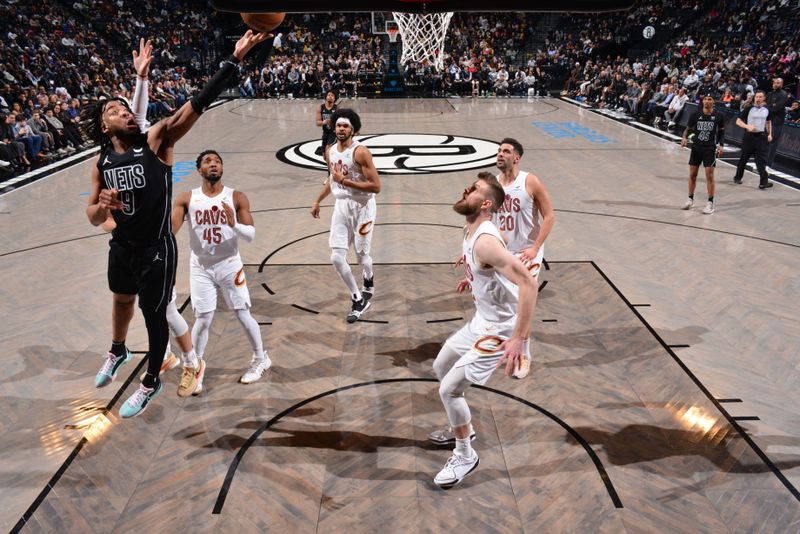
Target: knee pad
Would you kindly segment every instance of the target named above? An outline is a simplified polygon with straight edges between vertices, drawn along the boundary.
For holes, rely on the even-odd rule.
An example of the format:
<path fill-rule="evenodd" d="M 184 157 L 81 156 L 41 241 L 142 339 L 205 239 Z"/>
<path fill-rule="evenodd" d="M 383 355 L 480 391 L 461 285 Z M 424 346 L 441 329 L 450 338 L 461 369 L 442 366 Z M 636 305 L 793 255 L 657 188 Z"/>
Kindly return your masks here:
<path fill-rule="evenodd" d="M 169 327 L 172 333 L 176 337 L 180 337 L 188 331 L 188 325 L 178 311 L 174 301 L 169 303 L 166 310 Z"/>
<path fill-rule="evenodd" d="M 336 248 L 331 251 L 330 261 L 335 267 L 339 268 L 343 267 L 347 265 L 346 253 L 345 249 Z"/>

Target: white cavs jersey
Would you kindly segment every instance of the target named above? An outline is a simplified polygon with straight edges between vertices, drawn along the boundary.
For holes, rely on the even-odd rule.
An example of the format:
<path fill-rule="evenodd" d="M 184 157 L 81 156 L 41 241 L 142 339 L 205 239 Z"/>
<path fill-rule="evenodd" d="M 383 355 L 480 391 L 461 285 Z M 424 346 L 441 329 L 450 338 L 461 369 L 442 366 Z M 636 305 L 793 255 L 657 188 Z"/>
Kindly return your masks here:
<path fill-rule="evenodd" d="M 239 254 L 238 243 L 238 237 L 232 228 L 228 224 L 227 217 L 222 205 L 223 201 L 234 209 L 233 195 L 235 190 L 225 186 L 221 193 L 213 197 L 208 197 L 202 192 L 202 188 L 192 189 L 189 207 L 189 220 L 191 225 L 190 240 L 191 255 L 193 260 L 197 260 L 202 265 L 207 266 Z"/>
<path fill-rule="evenodd" d="M 540 230 L 540 223 L 538 209 L 533 199 L 526 190 L 526 180 L 528 173 L 520 170 L 514 181 L 507 186 L 503 186 L 505 193 L 505 201 L 498 211 L 493 215 L 493 220 L 506 239 L 508 249 L 513 252 L 518 252 L 529 247 L 535 242 Z M 501 180 L 501 174 L 496 177 Z"/>
<path fill-rule="evenodd" d="M 356 182 L 368 182 L 362 172 L 361 166 L 355 161 L 354 156 L 356 148 L 362 144 L 354 140 L 342 153 L 338 149 L 338 143 L 331 145 L 328 153 L 329 159 L 329 167 L 331 172 L 336 171 L 344 175 L 348 180 Z M 363 203 L 374 197 L 374 193 L 354 189 L 341 185 L 335 181 L 331 180 L 330 186 L 333 196 L 338 199 L 346 199 L 351 198 L 361 203 Z"/>
<path fill-rule="evenodd" d="M 463 246 L 464 263 L 466 274 L 472 288 L 472 293 L 476 306 L 476 319 L 492 323 L 507 323 L 516 317 L 518 301 L 518 287 L 506 279 L 492 267 L 486 267 L 479 264 L 474 257 L 474 247 L 477 240 L 481 235 L 488 234 L 503 243 L 502 237 L 496 226 L 490 221 L 484 221 L 477 229 L 474 235 L 464 239 Z"/>

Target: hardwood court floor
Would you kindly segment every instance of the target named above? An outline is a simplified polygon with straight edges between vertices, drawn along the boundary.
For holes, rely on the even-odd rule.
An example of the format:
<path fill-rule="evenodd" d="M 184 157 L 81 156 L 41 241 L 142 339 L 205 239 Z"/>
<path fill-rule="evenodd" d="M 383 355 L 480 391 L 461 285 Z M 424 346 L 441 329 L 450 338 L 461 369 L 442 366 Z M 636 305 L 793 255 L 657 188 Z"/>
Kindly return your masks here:
<path fill-rule="evenodd" d="M 384 174 L 374 241 L 377 294 L 365 322 L 346 326 L 347 296 L 327 261 L 328 204 L 318 222 L 306 213 L 323 173 L 278 162 L 274 155 L 288 145 L 317 138 L 312 102 L 233 102 L 208 113 L 178 147 L 176 170 L 191 167 L 197 152 L 211 145 L 225 158 L 225 182 L 249 195 L 258 229 L 255 243 L 242 246 L 253 306 L 274 365 L 262 381 L 246 387 L 236 383 L 250 352 L 231 313 L 218 311 L 208 349 L 207 395 L 185 400 L 175 397 L 176 370 L 166 375 L 167 388 L 142 417 L 123 422 L 116 416 L 121 400 L 131 393 L 140 354 L 108 389 L 94 390 L 92 380 L 108 343 L 110 300 L 105 283 L 106 237 L 86 223 L 83 213 L 90 162 L 0 197 L 0 258 L 5 276 L 0 284 L 0 409 L 0 527 L 37 532 L 97 532 L 189 528 L 193 531 L 366 531 L 435 532 L 454 527 L 503 532 L 796 532 L 800 523 L 800 402 L 798 384 L 800 231 L 797 192 L 780 186 L 759 192 L 750 173 L 742 187 L 730 184 L 733 168 L 718 167 L 717 212 L 711 216 L 677 210 L 684 198 L 687 150 L 556 100 L 406 100 L 350 102 L 362 115 L 365 133 L 446 134 L 496 140 L 510 134 L 525 144 L 524 166 L 545 180 L 557 210 L 557 224 L 545 247 L 550 269 L 544 272 L 534 332 L 535 362 L 530 378 L 514 382 L 497 373 L 485 387 L 468 393 L 478 432 L 479 469 L 453 490 L 441 492 L 430 481 L 450 452 L 430 446 L 424 436 L 444 420 L 430 366 L 442 341 L 471 314 L 471 301 L 453 291 L 459 275 L 449 265 L 459 251 L 460 219 L 449 207 L 478 170 L 412 175 Z M 186 230 L 182 231 L 179 304 L 188 298 Z M 134 350 L 145 350 L 144 326 L 137 313 L 128 341 Z M 182 192 L 199 182 L 191 171 L 174 186 Z"/>

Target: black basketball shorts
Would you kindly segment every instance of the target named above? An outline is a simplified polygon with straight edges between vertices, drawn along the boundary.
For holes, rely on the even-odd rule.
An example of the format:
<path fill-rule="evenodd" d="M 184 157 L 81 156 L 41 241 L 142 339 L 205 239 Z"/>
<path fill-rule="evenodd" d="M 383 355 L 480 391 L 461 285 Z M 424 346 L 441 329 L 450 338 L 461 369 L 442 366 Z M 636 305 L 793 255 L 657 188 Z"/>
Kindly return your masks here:
<path fill-rule="evenodd" d="M 702 147 L 694 146 L 691 150 L 689 161 L 689 166 L 699 166 L 701 161 L 705 167 L 716 167 L 716 147 Z"/>
<path fill-rule="evenodd" d="M 177 248 L 174 236 L 170 235 L 151 245 L 138 246 L 112 239 L 109 244 L 108 269 L 108 279 L 109 289 L 114 293 L 139 296 L 139 308 L 157 311 L 165 310 L 170 300 L 175 280 L 177 261 Z"/>

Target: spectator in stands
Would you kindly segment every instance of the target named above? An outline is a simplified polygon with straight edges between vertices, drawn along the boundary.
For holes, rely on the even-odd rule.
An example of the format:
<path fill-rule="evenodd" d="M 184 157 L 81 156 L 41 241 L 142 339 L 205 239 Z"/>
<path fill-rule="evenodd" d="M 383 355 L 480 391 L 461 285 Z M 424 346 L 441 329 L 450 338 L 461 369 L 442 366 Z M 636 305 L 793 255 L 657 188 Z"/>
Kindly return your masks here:
<path fill-rule="evenodd" d="M 14 167 L 21 170 L 30 169 L 31 163 L 25 155 L 25 143 L 17 140 L 14 130 L 15 120 L 15 115 L 8 114 L 6 115 L 0 115 L 0 141 L 3 145 L 3 149 L 0 153 L 0 159 L 9 162 Z"/>
<path fill-rule="evenodd" d="M 664 95 L 663 99 L 658 102 L 653 109 L 653 113 L 655 116 L 654 125 L 658 126 L 661 122 L 664 115 L 669 109 L 672 102 L 676 95 L 674 84 L 668 84 L 666 92 Z"/>
<path fill-rule="evenodd" d="M 685 87 L 680 87 L 677 94 L 672 100 L 668 109 L 664 114 L 665 119 L 668 121 L 668 129 L 674 129 L 675 125 L 681 114 L 688 99 Z"/>
<path fill-rule="evenodd" d="M 712 95 L 715 99 L 720 95 L 714 83 L 713 79 L 713 75 L 706 73 L 702 81 L 695 95 L 699 95 L 698 101 L 705 95 Z"/>
<path fill-rule="evenodd" d="M 501 65 L 497 71 L 494 85 L 493 89 L 497 95 L 505 95 L 508 93 L 509 85 L 509 74 L 504 65 Z"/>
<path fill-rule="evenodd" d="M 65 153 L 65 151 L 57 152 L 55 145 L 55 140 L 53 134 L 49 132 L 48 125 L 41 115 L 40 111 L 37 108 L 33 113 L 29 125 L 33 133 L 42 137 L 42 146 L 44 155 L 49 159 L 61 155 Z"/>
<path fill-rule="evenodd" d="M 75 152 L 81 143 L 80 138 L 73 129 L 67 129 L 63 122 L 57 117 L 54 111 L 55 106 L 51 106 L 45 109 L 45 120 L 54 136 L 57 148 L 64 148 L 69 153 Z"/>
<path fill-rule="evenodd" d="M 786 114 L 786 118 L 785 119 L 787 122 L 800 123 L 800 101 L 796 100 L 792 102 L 792 103 L 790 108 Z"/>
<path fill-rule="evenodd" d="M 15 117 L 14 123 L 12 127 L 14 134 L 16 140 L 24 143 L 28 159 L 33 162 L 38 159 L 42 146 L 42 137 L 34 133 L 31 128 L 27 123 L 27 119 L 24 115 L 20 114 Z M 9 119 L 13 116 L 10 114 Z"/>
<path fill-rule="evenodd" d="M 626 110 L 630 115 L 635 115 L 639 97 L 641 96 L 642 90 L 635 81 L 634 79 L 628 79 L 626 83 L 627 87 L 625 92 L 621 98 L 622 107 L 620 111 Z"/>

